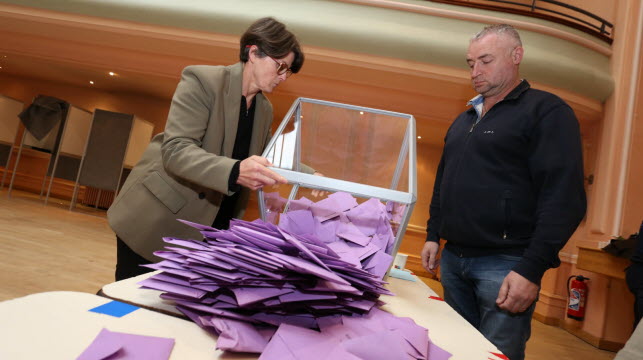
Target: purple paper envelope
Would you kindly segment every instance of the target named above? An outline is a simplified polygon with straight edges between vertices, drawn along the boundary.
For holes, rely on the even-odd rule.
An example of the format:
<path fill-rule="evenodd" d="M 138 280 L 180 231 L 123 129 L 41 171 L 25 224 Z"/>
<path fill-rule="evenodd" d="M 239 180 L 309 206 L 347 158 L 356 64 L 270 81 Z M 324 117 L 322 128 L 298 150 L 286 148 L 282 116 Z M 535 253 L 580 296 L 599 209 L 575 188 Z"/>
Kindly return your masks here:
<path fill-rule="evenodd" d="M 323 335 L 316 331 L 286 324 L 282 324 L 272 338 L 259 358 L 259 360 L 300 360 L 304 359 L 311 360 L 318 360 L 327 359 L 328 351 L 338 345 L 336 342 L 323 336 Z"/>
<path fill-rule="evenodd" d="M 297 200 L 293 200 L 289 201 L 288 210 L 289 211 L 304 210 L 308 210 L 313 203 L 314 205 L 314 202 L 310 200 L 305 197 L 303 197 Z"/>
<path fill-rule="evenodd" d="M 311 212 L 307 210 L 298 210 L 285 213 L 280 216 L 279 227 L 291 233 L 300 235 L 309 234 L 313 233 L 315 228 L 315 220 L 314 220 Z"/>
<path fill-rule="evenodd" d="M 103 328 L 91 344 L 83 352 L 76 360 L 100 360 L 104 359 L 115 360 L 135 360 L 139 359 L 154 360 L 167 360 L 169 357 L 174 345 L 174 339 L 114 332 L 108 330 Z"/>
<path fill-rule="evenodd" d="M 222 318 L 216 318 L 212 317 L 209 322 L 220 335 L 217 340 L 216 347 L 218 349 L 239 352 L 247 352 L 258 353 L 262 352 L 277 329 L 265 327 L 256 327 L 248 323 L 240 321 Z"/>
<path fill-rule="evenodd" d="M 365 246 L 369 244 L 372 238 L 363 234 L 356 226 L 351 223 L 341 223 L 337 229 L 337 236 L 346 240 L 362 246 Z"/>

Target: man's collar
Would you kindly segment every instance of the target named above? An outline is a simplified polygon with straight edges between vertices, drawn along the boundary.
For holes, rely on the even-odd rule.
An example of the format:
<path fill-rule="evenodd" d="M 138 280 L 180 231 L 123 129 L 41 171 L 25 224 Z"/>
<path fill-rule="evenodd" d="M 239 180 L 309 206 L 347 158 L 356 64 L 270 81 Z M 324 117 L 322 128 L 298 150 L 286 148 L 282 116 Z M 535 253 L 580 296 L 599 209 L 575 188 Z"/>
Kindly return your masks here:
<path fill-rule="evenodd" d="M 479 94 L 478 95 L 471 99 L 467 102 L 467 106 L 475 106 L 483 103 L 484 101 L 483 95 Z"/>
<path fill-rule="evenodd" d="M 525 91 L 531 87 L 527 80 L 522 79 L 518 85 L 502 100 L 513 100 L 518 98 Z M 484 97 L 479 93 L 478 95 L 471 99 L 467 102 L 467 106 L 473 106 L 473 107 L 481 105 L 484 101 Z"/>
<path fill-rule="evenodd" d="M 518 85 L 503 99 L 512 99 L 510 100 L 516 99 L 524 92 L 530 88 L 530 84 L 524 79 L 522 79 Z"/>

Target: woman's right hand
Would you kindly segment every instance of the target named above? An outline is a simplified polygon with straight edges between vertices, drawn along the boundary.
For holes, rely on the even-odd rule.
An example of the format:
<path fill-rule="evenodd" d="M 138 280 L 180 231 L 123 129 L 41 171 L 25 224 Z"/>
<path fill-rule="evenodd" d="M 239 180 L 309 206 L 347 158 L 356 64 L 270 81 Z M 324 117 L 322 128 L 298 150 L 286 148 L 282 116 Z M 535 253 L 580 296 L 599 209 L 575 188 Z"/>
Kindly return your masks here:
<path fill-rule="evenodd" d="M 237 179 L 237 184 L 253 190 L 257 190 L 267 185 L 286 184 L 287 180 L 282 176 L 267 168 L 274 165 L 266 159 L 266 158 L 254 155 L 241 161 L 239 169 L 239 176 Z"/>

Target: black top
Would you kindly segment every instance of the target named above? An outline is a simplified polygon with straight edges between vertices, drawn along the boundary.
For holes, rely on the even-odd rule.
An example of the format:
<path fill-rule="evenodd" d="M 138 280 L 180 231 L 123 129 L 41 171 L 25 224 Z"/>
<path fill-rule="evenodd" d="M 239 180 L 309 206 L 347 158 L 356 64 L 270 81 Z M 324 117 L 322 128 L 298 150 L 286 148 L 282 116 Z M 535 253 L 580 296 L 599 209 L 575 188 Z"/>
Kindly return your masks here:
<path fill-rule="evenodd" d="M 487 112 L 476 125 L 477 114 L 473 107 L 459 115 L 446 134 L 443 154 L 437 171 L 427 228 L 427 241 L 447 240 L 446 248 L 461 257 L 481 256 L 496 254 L 511 254 L 523 257 L 513 270 L 538 285 L 545 271 L 560 264 L 558 253 L 573 233 L 584 216 L 586 208 L 581 141 L 578 122 L 572 110 L 563 100 L 552 94 L 531 88 L 528 82 L 524 80 Z"/>
<path fill-rule="evenodd" d="M 234 145 L 232 159 L 242 160 L 248 158 L 253 126 L 254 115 L 255 109 L 256 97 L 254 97 L 249 108 L 247 108 L 245 96 L 242 95 L 239 116 L 239 120 Z M 235 207 L 240 194 L 241 186 L 236 183 L 239 175 L 239 171 L 240 161 L 236 161 L 229 178 L 229 190 L 235 192 L 233 195 L 224 197 L 216 217 L 212 226 L 218 229 L 228 229 L 230 220 L 232 219 Z"/>

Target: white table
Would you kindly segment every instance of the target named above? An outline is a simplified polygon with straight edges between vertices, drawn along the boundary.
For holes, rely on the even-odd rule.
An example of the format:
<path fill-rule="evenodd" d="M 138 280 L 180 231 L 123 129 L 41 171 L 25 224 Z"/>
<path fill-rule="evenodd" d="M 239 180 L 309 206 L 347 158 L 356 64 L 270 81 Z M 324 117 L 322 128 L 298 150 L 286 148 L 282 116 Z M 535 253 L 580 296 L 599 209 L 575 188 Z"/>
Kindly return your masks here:
<path fill-rule="evenodd" d="M 87 311 L 113 300 L 92 294 L 76 292 L 45 292 L 0 302 L 0 359 L 14 360 L 53 359 L 69 360 L 77 358 L 91 343 L 103 327 L 112 331 L 151 336 L 174 338 L 175 344 L 171 354 L 171 359 L 219 359 L 223 352 L 215 350 L 216 339 L 190 321 L 143 309 L 139 309 L 119 318 L 104 314 Z"/>
<path fill-rule="evenodd" d="M 383 309 L 397 316 L 411 318 L 418 324 L 428 329 L 431 340 L 436 344 L 453 354 L 450 360 L 474 360 L 501 359 L 491 353 L 501 353 L 494 345 L 443 301 L 429 298 L 438 295 L 424 283 L 418 279 L 414 282 L 388 277 L 388 283 L 387 288 L 397 296 L 381 296 L 382 300 L 387 303 Z M 159 311 L 168 314 L 181 315 L 170 302 L 159 298 L 160 291 L 139 288 L 136 283 L 156 273 L 152 273 L 105 285 L 102 289 L 102 295 L 117 300 Z M 214 348 L 214 340 L 211 347 Z"/>

